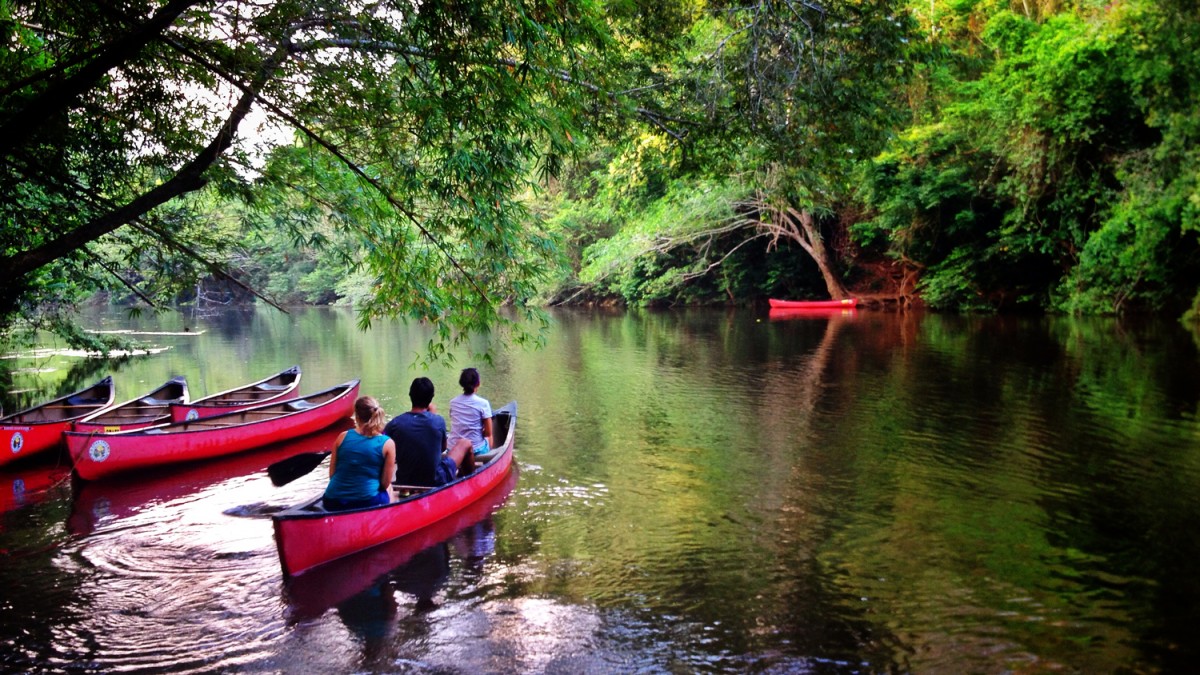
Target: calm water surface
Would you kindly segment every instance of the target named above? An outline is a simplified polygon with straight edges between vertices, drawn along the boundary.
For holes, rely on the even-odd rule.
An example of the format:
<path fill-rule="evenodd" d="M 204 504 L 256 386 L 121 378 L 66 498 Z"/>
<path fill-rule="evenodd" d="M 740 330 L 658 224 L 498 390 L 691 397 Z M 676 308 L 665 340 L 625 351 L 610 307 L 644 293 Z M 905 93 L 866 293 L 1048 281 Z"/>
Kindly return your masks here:
<path fill-rule="evenodd" d="M 452 522 L 284 582 L 266 513 L 322 490 L 325 467 L 286 487 L 272 487 L 263 467 L 295 452 L 326 448 L 334 432 L 224 460 L 108 482 L 75 485 L 55 459 L 0 474 L 0 668 L 18 672 L 462 672 L 466 673 L 793 672 L 1167 672 L 1192 670 L 1200 657 L 1200 363 L 1196 335 L 1171 322 L 1132 326 L 1108 321 L 843 314 L 776 320 L 762 312 L 689 311 L 666 313 L 556 313 L 545 350 L 497 352 L 479 391 L 497 405 L 518 399 L 517 471 L 510 481 Z M 133 330 L 155 353 L 118 362 L 87 360 L 48 348 L 0 361 L 5 411 L 113 374 L 121 401 L 146 392 L 175 374 L 187 376 L 195 398 L 300 364 L 305 392 L 356 378 L 393 413 L 407 408 L 407 383 L 416 375 L 432 376 L 444 411 L 461 365 L 421 370 L 412 361 L 429 336 L 419 328 L 387 323 L 360 334 L 350 312 L 249 310 L 204 316 L 92 317 L 96 330 Z"/>

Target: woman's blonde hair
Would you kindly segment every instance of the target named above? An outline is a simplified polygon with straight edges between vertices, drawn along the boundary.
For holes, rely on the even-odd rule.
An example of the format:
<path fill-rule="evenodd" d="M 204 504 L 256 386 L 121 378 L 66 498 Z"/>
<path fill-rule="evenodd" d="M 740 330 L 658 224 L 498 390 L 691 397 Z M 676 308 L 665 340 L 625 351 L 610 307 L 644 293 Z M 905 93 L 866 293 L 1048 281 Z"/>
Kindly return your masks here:
<path fill-rule="evenodd" d="M 377 435 L 383 431 L 386 421 L 385 413 L 375 398 L 368 396 L 361 396 L 355 402 L 355 419 L 367 435 Z"/>

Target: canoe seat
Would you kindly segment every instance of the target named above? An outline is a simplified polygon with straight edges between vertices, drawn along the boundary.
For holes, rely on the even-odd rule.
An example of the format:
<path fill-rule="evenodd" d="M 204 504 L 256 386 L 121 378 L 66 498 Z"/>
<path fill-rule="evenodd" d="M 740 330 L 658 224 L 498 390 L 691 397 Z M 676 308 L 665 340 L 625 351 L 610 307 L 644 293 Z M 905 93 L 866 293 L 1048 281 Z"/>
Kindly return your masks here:
<path fill-rule="evenodd" d="M 287 405 L 289 409 L 296 411 L 306 410 L 315 407 L 318 405 L 305 400 L 296 400 L 288 403 Z"/>
<path fill-rule="evenodd" d="M 264 391 L 279 391 L 288 389 L 291 385 L 285 384 L 279 385 L 268 384 L 267 383 L 256 385 L 256 389 Z"/>

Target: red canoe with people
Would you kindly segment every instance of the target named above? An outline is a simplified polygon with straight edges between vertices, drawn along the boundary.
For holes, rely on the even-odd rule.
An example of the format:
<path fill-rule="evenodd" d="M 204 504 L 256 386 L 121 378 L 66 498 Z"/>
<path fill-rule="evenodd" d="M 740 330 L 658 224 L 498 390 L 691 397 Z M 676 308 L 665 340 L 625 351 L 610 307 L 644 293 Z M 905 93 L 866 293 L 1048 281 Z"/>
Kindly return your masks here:
<path fill-rule="evenodd" d="M 359 379 L 326 390 L 287 401 L 251 406 L 208 418 L 109 434 L 68 432 L 64 434 L 77 476 L 86 480 L 95 480 L 119 473 L 234 454 L 258 447 L 306 435 L 326 428 L 349 417 L 359 390 Z"/>
<path fill-rule="evenodd" d="M 300 366 L 293 366 L 268 378 L 192 401 L 170 405 L 170 422 L 179 422 L 206 418 L 230 412 L 244 406 L 255 405 L 289 399 L 299 386 L 301 375 Z"/>
<path fill-rule="evenodd" d="M 189 394 L 186 380 L 182 377 L 173 377 L 158 388 L 142 396 L 93 413 L 73 423 L 72 430 L 81 432 L 108 433 L 136 429 L 169 422 L 170 418 L 169 408 L 172 403 L 187 403 Z"/>
<path fill-rule="evenodd" d="M 73 422 L 112 405 L 115 395 L 115 389 L 111 377 L 106 377 L 95 385 L 68 395 L 8 416 L 0 418 L 0 466 L 59 447 L 64 432 L 72 428 Z"/>
<path fill-rule="evenodd" d="M 272 516 L 277 547 L 284 576 L 291 577 L 317 566 L 410 534 L 453 515 L 488 494 L 505 479 L 511 469 L 518 407 L 514 401 L 495 411 L 493 416 L 494 438 L 504 438 L 504 443 L 490 454 L 492 458 L 472 472 L 440 487 L 393 486 L 397 500 L 387 504 L 342 511 L 327 511 L 318 497 Z"/>
<path fill-rule="evenodd" d="M 494 489 L 444 519 L 410 534 L 315 567 L 298 576 L 288 577 L 286 584 L 286 600 L 290 608 L 289 620 L 302 620 L 319 618 L 324 612 L 368 588 L 430 547 L 466 534 L 469 529 L 480 524 L 503 506 L 515 487 L 519 471 L 514 467 Z"/>
<path fill-rule="evenodd" d="M 844 309 L 856 307 L 858 302 L 857 298 L 846 298 L 838 300 L 823 300 L 819 301 L 811 300 L 793 300 L 769 299 L 770 309 Z"/>

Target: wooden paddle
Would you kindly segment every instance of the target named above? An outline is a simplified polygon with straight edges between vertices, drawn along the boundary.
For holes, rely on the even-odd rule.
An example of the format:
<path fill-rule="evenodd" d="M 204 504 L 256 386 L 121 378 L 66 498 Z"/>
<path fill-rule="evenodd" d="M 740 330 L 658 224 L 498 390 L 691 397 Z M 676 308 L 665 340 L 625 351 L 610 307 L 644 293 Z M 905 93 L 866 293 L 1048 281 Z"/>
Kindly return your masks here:
<path fill-rule="evenodd" d="M 268 475 L 275 486 L 283 486 L 309 473 L 322 463 L 325 458 L 330 455 L 330 451 L 313 452 L 301 453 L 274 463 L 267 467 Z"/>

